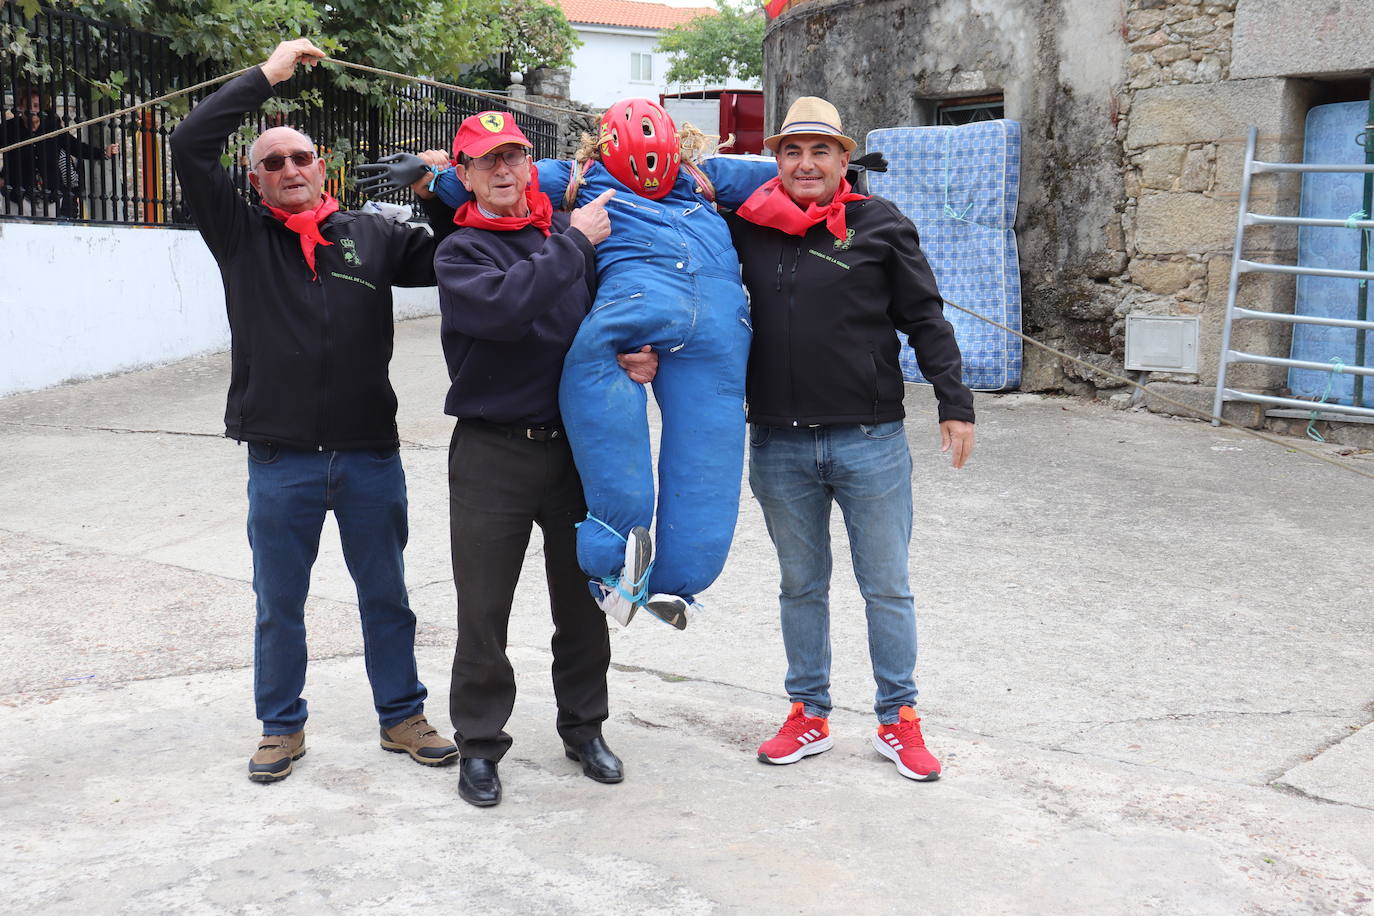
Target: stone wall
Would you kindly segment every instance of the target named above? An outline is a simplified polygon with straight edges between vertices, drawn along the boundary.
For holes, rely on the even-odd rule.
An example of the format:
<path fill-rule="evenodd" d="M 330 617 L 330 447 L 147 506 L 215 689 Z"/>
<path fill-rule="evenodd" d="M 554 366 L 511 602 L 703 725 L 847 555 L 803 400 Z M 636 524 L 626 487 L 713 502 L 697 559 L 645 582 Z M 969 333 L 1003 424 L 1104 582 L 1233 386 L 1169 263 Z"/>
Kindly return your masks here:
<path fill-rule="evenodd" d="M 1023 282 L 1025 326 L 1030 335 L 1102 365 L 1112 364 L 1110 333 L 1125 261 L 1121 208 L 1123 200 L 1117 88 L 1127 54 L 1120 37 L 1121 21 L 1116 5 L 1093 0 L 1058 0 L 1054 2 L 966 0 L 803 0 L 772 23 L 765 36 L 765 93 L 771 127 L 794 98 L 808 93 L 827 97 L 838 105 L 850 135 L 861 141 L 871 128 L 930 123 L 932 100 L 1002 92 L 1008 116 L 1023 123 L 1021 196 L 1017 224 Z M 1027 390 L 1068 390 L 1091 395 L 1096 388 L 1066 372 L 1060 360 L 1028 346 L 1022 387 Z"/>
<path fill-rule="evenodd" d="M 1226 301 L 1247 129 L 1259 127 L 1258 159 L 1300 161 L 1304 118 L 1321 93 L 1317 79 L 1332 80 L 1374 67 L 1374 25 L 1364 0 L 987 0 L 801 0 L 770 25 L 764 42 L 770 127 L 794 97 L 814 93 L 834 100 L 857 139 L 873 127 L 931 123 L 931 100 L 1002 92 L 1007 116 L 1021 122 L 1023 131 L 1022 193 L 1018 219 L 1026 333 L 1111 371 L 1122 372 L 1126 314 L 1199 315 L 1202 331 L 1199 375 L 1142 374 L 1145 381 L 1208 407 L 1217 369 L 1220 327 Z M 1096 396 L 1119 384 L 1028 346 L 1022 388 Z M 1280 215 L 1296 214 L 1299 184 L 1295 175 L 1257 177 L 1249 209 Z M 1242 277 L 1241 298 L 1260 309 L 1292 311 L 1292 278 L 1248 273 Z M 1294 263 L 1297 236 L 1293 229 L 1253 228 L 1246 231 L 1246 256 L 1253 260 Z M 1289 329 L 1274 322 L 1241 322 L 1232 341 L 1235 348 L 1286 356 Z M 1228 369 L 1228 385 L 1272 391 L 1283 387 L 1286 370 L 1245 364 Z"/>
<path fill-rule="evenodd" d="M 1311 100 L 1308 83 L 1284 78 L 1232 80 L 1236 0 L 1129 0 L 1122 33 L 1130 53 L 1126 61 L 1118 135 L 1124 153 L 1123 250 L 1127 259 L 1112 337 L 1114 355 L 1122 352 L 1125 314 L 1199 315 L 1201 322 L 1200 372 L 1194 377 L 1152 373 L 1149 380 L 1175 396 L 1198 404 L 1210 400 L 1210 391 L 1190 397 L 1176 383 L 1215 385 L 1248 128 L 1259 127 L 1258 159 L 1300 160 L 1303 119 Z M 1246 273 L 1239 292 L 1244 302 L 1260 310 L 1291 311 L 1294 293 L 1292 278 Z M 1280 215 L 1296 214 L 1298 183 L 1295 175 L 1256 178 L 1252 188 L 1250 210 Z M 1246 254 L 1253 260 L 1294 263 L 1296 256 L 1296 230 L 1268 227 L 1246 230 Z M 1276 355 L 1287 354 L 1290 328 L 1274 322 L 1242 322 L 1235 327 L 1231 345 L 1237 349 Z M 1285 384 L 1286 369 L 1239 363 L 1228 370 L 1229 386 L 1274 391 Z"/>

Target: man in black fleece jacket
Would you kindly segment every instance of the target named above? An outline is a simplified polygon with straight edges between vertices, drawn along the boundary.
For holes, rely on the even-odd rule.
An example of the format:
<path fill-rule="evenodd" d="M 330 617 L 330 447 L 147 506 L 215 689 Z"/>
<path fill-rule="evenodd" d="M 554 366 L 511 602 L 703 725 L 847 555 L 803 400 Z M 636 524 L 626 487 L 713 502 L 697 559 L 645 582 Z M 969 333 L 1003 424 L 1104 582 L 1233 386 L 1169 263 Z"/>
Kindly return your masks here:
<path fill-rule="evenodd" d="M 479 807 L 498 805 L 502 793 L 496 766 L 513 742 L 504 729 L 513 707 L 517 687 L 506 649 L 510 610 L 533 524 L 542 529 L 544 563 L 554 624 L 552 676 L 558 710 L 556 724 L 567 754 L 595 781 L 618 784 L 624 777 L 621 762 L 603 740 L 600 729 L 608 714 L 607 672 L 611 658 L 606 618 L 594 600 L 577 559 L 576 528 L 588 511 L 558 408 L 563 360 L 596 293 L 595 248 L 612 230 L 604 205 L 613 190 L 571 213 L 553 212 L 548 196 L 538 193 L 527 139 L 508 112 L 486 111 L 465 119 L 455 138 L 456 174 L 473 197 L 454 216 L 459 228 L 441 242 L 436 257 L 442 315 L 442 342 L 451 382 L 444 410 L 457 419 L 449 451 L 451 553 L 457 597 L 457 636 L 450 693 L 450 713 L 461 752 L 459 795 Z M 618 360 L 634 381 L 649 382 L 658 364 L 655 353 L 622 354 Z"/>
<path fill-rule="evenodd" d="M 912 526 L 911 459 L 904 431 L 903 380 L 898 362 L 898 331 L 907 335 L 937 396 L 943 446 L 958 469 L 974 447 L 972 392 L 961 382 L 961 356 L 914 226 L 889 201 L 853 193 L 844 176 L 855 141 L 844 135 L 836 108 L 822 99 L 804 96 L 791 107 L 779 133 L 764 140 L 779 162 L 779 177 L 761 187 L 729 220 L 750 298 L 754 331 L 747 378 L 751 487 L 760 504 L 781 566 L 781 625 L 788 662 L 786 685 L 793 707 L 781 730 L 757 752 L 762 763 L 787 764 L 829 749 L 830 663 L 828 590 L 831 565 L 829 522 L 832 500 L 844 514 L 856 578 L 865 601 L 879 727 L 871 742 L 907 779 L 938 779 L 940 765 L 924 746 L 915 705 L 916 624 L 907 563 Z"/>
<path fill-rule="evenodd" d="M 337 200 L 323 191 L 325 167 L 309 137 L 289 127 L 265 131 L 252 146 L 250 182 L 261 194 L 260 206 L 243 199 L 220 162 L 228 134 L 273 94 L 272 86 L 290 77 L 299 62 L 311 64 L 325 55 L 308 40 L 281 42 L 266 62 L 229 82 L 199 104 L 172 134 L 173 161 L 198 228 L 221 270 L 231 335 L 231 376 L 225 424 L 228 437 L 248 444 L 248 530 L 257 603 L 253 690 L 264 737 L 249 763 L 249 778 L 262 783 L 284 779 L 304 752 L 306 647 L 304 606 L 326 512 L 334 510 L 346 562 L 357 589 L 367 671 L 381 728 L 381 746 L 433 767 L 457 759 L 457 748 L 429 726 L 422 709 L 427 693 L 418 676 L 414 653 L 415 621 L 404 584 L 403 553 L 408 534 L 405 480 L 399 456 L 395 395 L 387 378 L 393 343 L 392 286 L 432 286 L 434 241 L 422 228 L 403 226 L 375 214 L 339 211 Z M 440 204 L 433 212 L 435 226 L 446 226 L 452 211 Z"/>

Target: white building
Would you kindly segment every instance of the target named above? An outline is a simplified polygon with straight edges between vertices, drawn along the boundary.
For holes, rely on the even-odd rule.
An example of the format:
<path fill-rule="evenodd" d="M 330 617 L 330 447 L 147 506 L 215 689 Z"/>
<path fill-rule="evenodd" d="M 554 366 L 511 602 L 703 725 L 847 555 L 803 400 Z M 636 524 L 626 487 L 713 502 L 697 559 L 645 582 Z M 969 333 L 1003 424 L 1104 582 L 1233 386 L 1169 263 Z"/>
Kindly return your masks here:
<path fill-rule="evenodd" d="M 585 44 L 574 51 L 569 92 L 571 99 L 598 107 L 605 107 L 622 98 L 638 96 L 657 100 L 659 94 L 693 87 L 670 86 L 664 78 L 671 55 L 654 50 L 664 30 L 701 16 L 715 14 L 715 7 L 685 7 L 635 0 L 559 0 L 562 12 Z"/>

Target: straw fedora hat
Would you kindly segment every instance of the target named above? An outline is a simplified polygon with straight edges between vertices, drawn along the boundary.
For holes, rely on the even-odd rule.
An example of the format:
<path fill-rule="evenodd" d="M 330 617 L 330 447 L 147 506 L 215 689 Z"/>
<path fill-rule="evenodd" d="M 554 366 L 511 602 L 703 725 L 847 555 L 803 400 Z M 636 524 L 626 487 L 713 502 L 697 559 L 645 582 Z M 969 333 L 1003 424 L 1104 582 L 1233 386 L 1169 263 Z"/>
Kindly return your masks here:
<path fill-rule="evenodd" d="M 838 112 L 834 105 L 822 98 L 807 96 L 798 98 L 789 108 L 778 133 L 764 139 L 764 145 L 775 154 L 782 139 L 793 134 L 815 134 L 835 137 L 848 153 L 856 148 L 856 141 L 844 134 Z"/>

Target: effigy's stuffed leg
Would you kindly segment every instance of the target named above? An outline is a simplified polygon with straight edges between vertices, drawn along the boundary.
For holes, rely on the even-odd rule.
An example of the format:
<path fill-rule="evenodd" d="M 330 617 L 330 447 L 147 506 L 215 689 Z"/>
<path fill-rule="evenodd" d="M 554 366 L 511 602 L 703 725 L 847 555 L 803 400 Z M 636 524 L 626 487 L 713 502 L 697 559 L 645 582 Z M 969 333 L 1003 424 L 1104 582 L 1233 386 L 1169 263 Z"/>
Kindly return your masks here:
<path fill-rule="evenodd" d="M 646 529 L 652 524 L 655 492 L 644 386 L 632 381 L 616 361 L 616 354 L 636 350 L 647 343 L 658 349 L 655 339 L 639 328 L 644 316 L 637 311 L 645 298 L 644 291 L 603 288 L 565 358 L 560 388 L 560 411 L 582 482 L 589 516 L 578 528 L 577 549 L 579 564 L 592 580 L 593 594 L 606 612 L 624 624 L 646 597 L 647 581 L 632 581 L 644 577 L 650 554 Z M 638 577 L 631 572 L 629 582 L 619 582 L 637 546 L 644 551 Z"/>
<path fill-rule="evenodd" d="M 658 468 L 659 493 L 655 532 L 655 562 L 649 581 L 648 610 L 676 625 L 685 626 L 697 593 L 712 585 L 724 566 L 737 519 L 745 440 L 744 382 L 751 335 L 743 298 L 734 279 L 698 275 L 698 303 L 691 336 L 678 349 L 662 354 L 653 387 L 663 419 Z"/>

